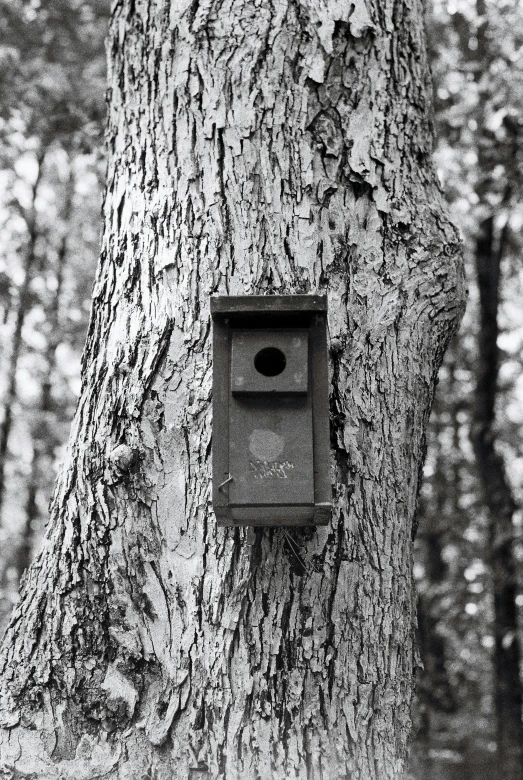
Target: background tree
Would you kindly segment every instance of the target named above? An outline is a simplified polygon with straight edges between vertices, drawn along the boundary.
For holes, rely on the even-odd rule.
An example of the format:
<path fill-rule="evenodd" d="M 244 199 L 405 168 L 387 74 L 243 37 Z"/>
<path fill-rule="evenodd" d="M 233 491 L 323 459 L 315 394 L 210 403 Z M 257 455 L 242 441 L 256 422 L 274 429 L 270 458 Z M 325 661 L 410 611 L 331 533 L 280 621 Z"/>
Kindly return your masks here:
<path fill-rule="evenodd" d="M 471 301 L 460 338 L 449 353 L 449 366 L 442 371 L 438 399 L 445 413 L 432 433 L 433 448 L 443 447 L 444 457 L 438 460 L 429 453 L 427 490 L 433 491 L 434 504 L 420 520 L 422 542 L 435 522 L 442 531 L 442 551 L 449 564 L 430 618 L 437 621 L 439 634 L 447 637 L 447 665 L 460 699 L 456 714 L 443 717 L 426 701 L 439 728 L 431 734 L 432 746 L 460 761 L 457 776 L 483 777 L 502 764 L 508 777 L 521 777 L 521 695 L 519 646 L 517 560 L 521 560 L 519 513 L 514 513 L 522 495 L 521 427 L 523 423 L 521 396 L 521 261 L 521 123 L 523 100 L 522 62 L 523 22 L 517 3 L 436 3 L 431 29 L 439 142 L 437 156 L 448 199 L 464 235 Z M 458 487 L 456 510 L 439 512 L 434 508 L 450 499 L 448 471 Z M 427 587 L 426 544 L 421 545 L 422 590 Z M 423 688 L 432 690 L 432 680 L 426 679 Z M 495 764 L 488 759 L 497 748 Z"/>
<path fill-rule="evenodd" d="M 109 14 L 103 3 L 75 3 L 53 0 L 42 7 L 36 2 L 0 3 L 0 27 L 3 41 L 0 86 L 0 160 L 2 164 L 1 211 L 4 322 L 1 337 L 4 384 L 1 388 L 0 455 L 1 582 L 0 629 L 16 596 L 19 577 L 32 553 L 34 533 L 38 539 L 50 490 L 56 474 L 56 462 L 75 403 L 79 378 L 79 351 L 84 340 L 91 285 L 99 239 L 98 212 L 100 199 L 102 130 L 104 111 L 105 58 L 103 44 Z"/>
<path fill-rule="evenodd" d="M 401 775 L 406 752 L 413 673 L 412 526 L 427 421 L 439 362 L 463 304 L 457 235 L 445 216 L 431 160 L 430 108 L 421 5 L 406 3 L 297 4 L 279 8 L 245 2 L 185 8 L 125 0 L 115 5 L 110 38 L 109 164 L 104 237 L 83 368 L 83 387 L 67 456 L 55 493 L 44 547 L 29 570 L 2 647 L 4 761 L 21 772 L 81 774 L 234 777 L 396 778 Z M 213 292 L 286 293 L 328 290 L 330 298 L 335 513 L 329 528 L 295 532 L 300 556 L 315 565 L 298 571 L 279 530 L 217 529 L 209 506 L 210 397 L 209 294 Z"/>

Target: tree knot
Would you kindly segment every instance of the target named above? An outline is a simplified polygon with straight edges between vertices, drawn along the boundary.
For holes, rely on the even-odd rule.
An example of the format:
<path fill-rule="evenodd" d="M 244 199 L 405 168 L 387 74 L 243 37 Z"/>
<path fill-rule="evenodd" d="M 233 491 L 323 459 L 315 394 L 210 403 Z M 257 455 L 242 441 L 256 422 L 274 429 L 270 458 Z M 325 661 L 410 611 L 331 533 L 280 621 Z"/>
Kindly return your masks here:
<path fill-rule="evenodd" d="M 120 444 L 112 450 L 109 456 L 109 460 L 111 465 L 118 474 L 122 475 L 128 472 L 137 460 L 138 452 L 125 444 Z"/>

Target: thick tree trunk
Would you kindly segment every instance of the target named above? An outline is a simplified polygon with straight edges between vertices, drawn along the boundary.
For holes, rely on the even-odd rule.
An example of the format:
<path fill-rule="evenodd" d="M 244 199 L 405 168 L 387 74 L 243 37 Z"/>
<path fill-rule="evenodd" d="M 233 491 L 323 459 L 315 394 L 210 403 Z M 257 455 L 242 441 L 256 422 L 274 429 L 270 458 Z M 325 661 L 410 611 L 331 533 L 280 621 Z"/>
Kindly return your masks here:
<path fill-rule="evenodd" d="M 459 242 L 444 213 L 431 162 L 431 129 L 421 2 L 292 2 L 167 3 L 124 0 L 115 4 L 109 48 L 111 61 L 110 154 L 103 247 L 84 362 L 83 390 L 43 549 L 29 572 L 0 655 L 4 682 L 3 753 L 5 764 L 43 777 L 172 778 L 374 780 L 400 778 L 406 753 L 413 674 L 412 526 L 427 422 L 438 365 L 463 303 Z M 328 291 L 332 367 L 332 470 L 336 509 L 329 527 L 294 531 L 217 528 L 210 506 L 211 372 L 209 294 L 293 292 Z M 305 565 L 299 565 L 287 542 L 290 534 Z"/>

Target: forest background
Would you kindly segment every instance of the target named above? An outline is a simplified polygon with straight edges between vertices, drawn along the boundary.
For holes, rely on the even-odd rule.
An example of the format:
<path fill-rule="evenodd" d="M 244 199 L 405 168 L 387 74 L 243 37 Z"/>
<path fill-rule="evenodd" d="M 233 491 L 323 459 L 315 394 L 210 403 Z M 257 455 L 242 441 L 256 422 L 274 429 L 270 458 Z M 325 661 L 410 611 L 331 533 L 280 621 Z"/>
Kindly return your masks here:
<path fill-rule="evenodd" d="M 430 425 L 424 483 L 420 494 L 415 570 L 417 583 L 420 661 L 412 766 L 414 780 L 484 780 L 498 764 L 500 744 L 507 739 L 523 748 L 521 678 L 523 583 L 523 192 L 523 12 L 518 0 L 433 0 L 426 12 L 434 91 L 435 160 L 451 213 L 463 236 L 470 300 L 461 329 L 445 356 Z M 103 139 L 105 116 L 106 67 L 104 42 L 109 16 L 108 0 L 0 0 L 0 635 L 4 630 L 17 597 L 19 580 L 41 541 L 54 480 L 66 443 L 80 385 L 81 355 L 89 316 L 92 282 L 98 257 L 105 167 Z"/>

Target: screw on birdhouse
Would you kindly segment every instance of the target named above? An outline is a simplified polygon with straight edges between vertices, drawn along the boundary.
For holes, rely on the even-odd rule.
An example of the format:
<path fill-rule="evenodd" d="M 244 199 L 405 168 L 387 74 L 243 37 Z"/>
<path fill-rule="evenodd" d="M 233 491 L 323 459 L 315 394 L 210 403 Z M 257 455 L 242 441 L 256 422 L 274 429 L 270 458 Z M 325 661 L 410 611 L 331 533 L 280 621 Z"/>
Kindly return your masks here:
<path fill-rule="evenodd" d="M 233 481 L 233 478 L 230 474 L 229 477 L 221 483 L 218 486 L 218 490 L 220 490 L 226 485 L 232 481 Z"/>

